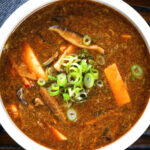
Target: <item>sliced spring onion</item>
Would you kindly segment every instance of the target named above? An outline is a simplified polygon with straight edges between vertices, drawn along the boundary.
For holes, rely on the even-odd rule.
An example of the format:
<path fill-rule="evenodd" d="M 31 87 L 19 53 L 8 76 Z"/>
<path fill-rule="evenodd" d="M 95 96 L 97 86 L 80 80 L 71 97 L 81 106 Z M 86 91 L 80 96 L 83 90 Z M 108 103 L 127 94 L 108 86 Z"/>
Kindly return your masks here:
<path fill-rule="evenodd" d="M 60 90 L 52 90 L 50 87 L 49 92 L 49 93 L 51 96 L 55 96 L 59 94 L 60 92 Z"/>
<path fill-rule="evenodd" d="M 77 117 L 77 112 L 72 108 L 70 109 L 68 109 L 67 112 L 67 116 L 68 120 L 72 121 L 76 121 Z"/>
<path fill-rule="evenodd" d="M 97 63 L 100 65 L 104 65 L 105 63 L 105 58 L 103 57 L 104 56 L 98 55 L 96 59 Z"/>
<path fill-rule="evenodd" d="M 74 67 L 78 68 L 79 72 L 81 72 L 81 66 L 77 63 L 72 63 L 70 67 Z"/>
<path fill-rule="evenodd" d="M 72 88 L 68 88 L 68 92 L 70 97 L 73 97 L 74 96 L 74 92 L 75 92 Z"/>
<path fill-rule="evenodd" d="M 93 76 L 96 81 L 99 77 L 99 71 L 96 69 L 92 68 L 91 67 L 90 72 Z"/>
<path fill-rule="evenodd" d="M 57 81 L 57 78 L 51 75 L 48 75 L 48 79 L 50 80 Z"/>
<path fill-rule="evenodd" d="M 94 78 L 92 74 L 90 73 L 86 73 L 84 77 L 84 84 L 86 88 L 90 88 L 93 87 L 94 83 Z"/>
<path fill-rule="evenodd" d="M 57 82 L 58 86 L 64 87 L 67 83 L 67 79 L 66 74 L 62 73 L 58 75 L 57 76 Z"/>
<path fill-rule="evenodd" d="M 95 65 L 95 61 L 93 59 L 89 59 L 88 62 L 89 64 L 94 65 Z"/>
<path fill-rule="evenodd" d="M 80 64 L 82 72 L 85 73 L 88 71 L 88 65 L 85 59 L 83 60 L 82 60 Z"/>
<path fill-rule="evenodd" d="M 96 83 L 98 87 L 99 86 L 101 89 L 104 85 L 102 80 L 98 80 Z"/>
<path fill-rule="evenodd" d="M 91 38 L 87 35 L 86 34 L 83 38 L 83 44 L 87 46 L 89 46 L 91 43 Z"/>
<path fill-rule="evenodd" d="M 52 85 L 51 83 L 51 89 L 54 90 L 59 90 L 59 85 L 58 87 L 57 83 L 53 83 Z"/>
<path fill-rule="evenodd" d="M 63 96 L 64 101 L 68 101 L 70 98 L 69 94 L 68 93 L 64 93 L 62 94 Z"/>
<path fill-rule="evenodd" d="M 77 57 L 70 55 L 68 56 L 67 56 L 63 59 L 62 64 L 62 66 L 66 66 L 65 67 L 70 65 L 73 61 L 73 60 L 77 59 Z"/>
<path fill-rule="evenodd" d="M 44 86 L 46 83 L 46 81 L 44 80 L 45 79 L 39 78 L 37 82 L 38 85 L 40 86 Z"/>
<path fill-rule="evenodd" d="M 86 97 L 87 99 L 87 93 L 83 91 L 84 92 L 80 92 L 78 97 L 76 99 L 80 101 L 84 99 L 84 101 Z"/>
<path fill-rule="evenodd" d="M 79 83 L 80 77 L 80 73 L 76 72 L 72 72 L 68 74 L 68 83 L 69 83 L 73 85 L 77 83 L 78 81 Z"/>
<path fill-rule="evenodd" d="M 136 78 L 141 78 L 143 75 L 143 70 L 141 66 L 137 64 L 136 64 L 131 67 L 131 71 L 132 75 Z"/>

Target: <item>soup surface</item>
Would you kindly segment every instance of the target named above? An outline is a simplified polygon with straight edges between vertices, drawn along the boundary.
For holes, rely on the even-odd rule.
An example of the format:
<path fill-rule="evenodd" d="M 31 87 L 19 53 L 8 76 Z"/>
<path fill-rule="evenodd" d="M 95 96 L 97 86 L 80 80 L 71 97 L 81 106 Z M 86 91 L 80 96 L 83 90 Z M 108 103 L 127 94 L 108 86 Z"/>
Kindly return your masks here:
<path fill-rule="evenodd" d="M 0 91 L 4 105 L 10 116 L 16 125 L 28 136 L 35 141 L 49 148 L 60 150 L 92 150 L 106 145 L 114 141 L 123 135 L 132 127 L 142 114 L 147 104 L 150 93 L 150 58 L 145 44 L 142 38 L 135 28 L 122 16 L 113 10 L 105 6 L 95 2 L 87 1 L 58 1 L 47 6 L 36 12 L 23 21 L 10 36 L 5 45 L 0 60 Z"/>

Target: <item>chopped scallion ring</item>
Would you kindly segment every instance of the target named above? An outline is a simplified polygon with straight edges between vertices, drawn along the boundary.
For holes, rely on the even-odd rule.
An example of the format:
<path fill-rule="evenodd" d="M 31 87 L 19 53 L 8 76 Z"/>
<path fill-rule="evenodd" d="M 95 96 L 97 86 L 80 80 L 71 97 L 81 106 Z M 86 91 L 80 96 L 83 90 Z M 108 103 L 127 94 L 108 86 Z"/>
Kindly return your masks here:
<path fill-rule="evenodd" d="M 141 66 L 136 64 L 131 67 L 131 71 L 132 75 L 136 78 L 141 78 L 143 75 L 143 70 Z"/>
<path fill-rule="evenodd" d="M 86 75 L 85 73 L 84 80 L 84 84 L 86 88 L 90 88 L 93 87 L 94 83 L 94 78 L 92 74 L 91 73 L 87 73 Z"/>
<path fill-rule="evenodd" d="M 78 82 L 80 78 L 80 74 L 77 72 L 72 72 L 68 74 L 68 83 L 73 84 L 73 85 L 77 83 Z"/>
<path fill-rule="evenodd" d="M 87 35 L 86 34 L 83 38 L 83 44 L 87 46 L 89 46 L 91 43 L 91 38 Z"/>
<path fill-rule="evenodd" d="M 67 78 L 66 74 L 62 73 L 58 75 L 57 76 L 57 82 L 58 86 L 64 87 L 67 83 Z"/>
<path fill-rule="evenodd" d="M 43 86 L 47 83 L 46 82 L 44 79 L 40 78 L 41 79 L 38 79 L 37 83 L 39 86 Z"/>
<path fill-rule="evenodd" d="M 96 59 L 97 63 L 100 65 L 105 65 L 105 58 L 103 56 L 99 55 L 98 55 Z"/>
<path fill-rule="evenodd" d="M 101 89 L 104 85 L 102 80 L 98 80 L 96 83 L 98 87 L 99 86 Z"/>
<path fill-rule="evenodd" d="M 99 71 L 96 69 L 92 68 L 91 67 L 90 72 L 93 76 L 96 81 L 99 77 Z"/>
<path fill-rule="evenodd" d="M 54 90 L 59 90 L 59 86 L 55 83 L 54 83 L 52 84 L 51 85 L 51 89 Z"/>
<path fill-rule="evenodd" d="M 67 112 L 67 116 L 68 120 L 72 121 L 76 121 L 77 117 L 77 113 L 74 109 L 70 108 L 72 109 L 68 109 Z"/>
<path fill-rule="evenodd" d="M 49 92 L 49 93 L 51 96 L 55 96 L 59 94 L 60 92 L 60 90 L 52 90 L 50 87 Z"/>

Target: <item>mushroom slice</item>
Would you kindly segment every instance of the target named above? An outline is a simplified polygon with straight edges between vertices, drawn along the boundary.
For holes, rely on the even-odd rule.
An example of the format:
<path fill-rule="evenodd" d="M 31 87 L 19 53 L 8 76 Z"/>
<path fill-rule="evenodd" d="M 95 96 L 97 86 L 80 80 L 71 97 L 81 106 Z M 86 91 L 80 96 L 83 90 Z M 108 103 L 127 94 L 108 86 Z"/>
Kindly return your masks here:
<path fill-rule="evenodd" d="M 22 104 L 27 105 L 28 104 L 25 100 L 24 92 L 23 88 L 21 88 L 17 91 L 17 95 L 18 99 Z"/>
<path fill-rule="evenodd" d="M 53 25 L 55 26 L 50 26 L 49 29 L 50 31 L 54 31 L 59 34 L 62 38 L 74 45 L 80 48 L 84 48 L 92 50 L 96 50 L 101 53 L 104 54 L 104 49 L 97 45 L 91 44 L 87 46 L 83 44 L 83 35 L 80 34 L 67 29 L 68 28 L 64 28 L 57 25 Z"/>

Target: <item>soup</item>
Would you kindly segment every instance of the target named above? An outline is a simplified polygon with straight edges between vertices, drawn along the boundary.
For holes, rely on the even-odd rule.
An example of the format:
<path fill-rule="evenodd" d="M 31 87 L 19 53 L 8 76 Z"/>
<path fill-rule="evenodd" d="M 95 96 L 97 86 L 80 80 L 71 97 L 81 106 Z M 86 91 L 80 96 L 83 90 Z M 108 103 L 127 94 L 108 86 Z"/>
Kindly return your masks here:
<path fill-rule="evenodd" d="M 130 130 L 142 114 L 147 104 L 150 92 L 150 59 L 148 51 L 142 38 L 135 28 L 131 25 L 129 21 L 115 11 L 105 6 L 95 2 L 89 1 L 59 1 L 49 5 L 34 13 L 21 23 L 9 37 L 4 47 L 0 61 L 0 91 L 4 105 L 8 113 L 16 125 L 29 137 L 40 144 L 52 149 L 63 150 L 82 150 L 86 149 L 90 150 L 102 147 L 116 140 Z"/>

